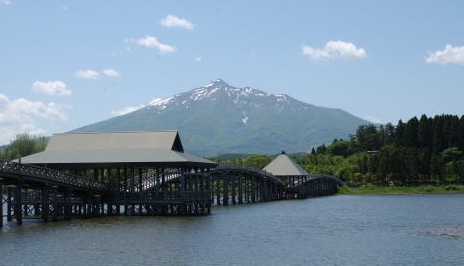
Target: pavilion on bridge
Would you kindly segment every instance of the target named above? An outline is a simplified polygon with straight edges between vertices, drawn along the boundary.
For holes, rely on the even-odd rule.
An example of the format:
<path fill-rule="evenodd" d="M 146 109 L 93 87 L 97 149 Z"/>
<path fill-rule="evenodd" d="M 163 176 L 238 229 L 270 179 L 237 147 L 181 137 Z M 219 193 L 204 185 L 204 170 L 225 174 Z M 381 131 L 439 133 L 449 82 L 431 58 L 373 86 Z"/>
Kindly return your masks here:
<path fill-rule="evenodd" d="M 104 199 L 107 203 L 108 213 L 132 215 L 151 214 L 166 214 L 183 215 L 208 214 L 210 210 L 210 181 L 208 173 L 210 169 L 215 167 L 216 163 L 198 156 L 185 152 L 181 140 L 177 131 L 138 131 L 134 132 L 78 133 L 56 134 L 52 136 L 46 149 L 42 152 L 21 158 L 21 163 L 48 167 L 77 175 L 90 177 L 103 183 L 109 188 L 109 195 Z"/>
<path fill-rule="evenodd" d="M 299 165 L 283 151 L 276 157 L 276 158 L 263 168 L 263 170 L 272 174 L 280 178 L 286 183 L 285 198 L 304 198 L 323 195 L 330 195 L 336 193 L 338 189 L 338 183 L 336 179 L 327 178 L 327 175 L 322 175 L 310 174 Z"/>

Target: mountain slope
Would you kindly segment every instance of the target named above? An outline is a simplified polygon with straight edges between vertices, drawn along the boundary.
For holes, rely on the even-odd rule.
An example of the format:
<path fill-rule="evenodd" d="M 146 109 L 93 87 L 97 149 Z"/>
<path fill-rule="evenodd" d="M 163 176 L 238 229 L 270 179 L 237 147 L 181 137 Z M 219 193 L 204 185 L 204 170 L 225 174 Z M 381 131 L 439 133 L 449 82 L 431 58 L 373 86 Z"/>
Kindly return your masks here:
<path fill-rule="evenodd" d="M 217 80 L 207 85 L 163 100 L 155 101 L 148 106 L 128 114 L 116 117 L 77 129 L 72 132 L 91 132 L 153 130 L 179 130 L 181 138 L 186 149 L 194 153 L 209 156 L 230 153 L 255 153 L 274 154 L 284 149 L 289 152 L 308 152 L 312 147 L 325 143 L 331 143 L 334 138 L 347 138 L 349 134 L 354 133 L 359 125 L 369 123 L 340 109 L 319 107 L 298 101 L 284 94 L 274 95 L 250 88 L 235 88 L 221 80 Z"/>

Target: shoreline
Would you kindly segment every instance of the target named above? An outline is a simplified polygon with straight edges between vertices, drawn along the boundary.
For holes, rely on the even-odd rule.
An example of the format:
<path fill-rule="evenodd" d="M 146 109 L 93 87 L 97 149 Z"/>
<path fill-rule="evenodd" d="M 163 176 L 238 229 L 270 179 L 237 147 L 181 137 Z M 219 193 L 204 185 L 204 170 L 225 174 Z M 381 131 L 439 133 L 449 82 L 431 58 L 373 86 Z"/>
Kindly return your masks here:
<path fill-rule="evenodd" d="M 457 194 L 464 193 L 464 185 L 457 185 L 435 186 L 430 185 L 418 186 L 400 187 L 402 186 L 384 186 L 368 185 L 364 185 L 356 188 L 344 186 L 339 189 L 337 195 L 396 195 L 419 194 Z"/>

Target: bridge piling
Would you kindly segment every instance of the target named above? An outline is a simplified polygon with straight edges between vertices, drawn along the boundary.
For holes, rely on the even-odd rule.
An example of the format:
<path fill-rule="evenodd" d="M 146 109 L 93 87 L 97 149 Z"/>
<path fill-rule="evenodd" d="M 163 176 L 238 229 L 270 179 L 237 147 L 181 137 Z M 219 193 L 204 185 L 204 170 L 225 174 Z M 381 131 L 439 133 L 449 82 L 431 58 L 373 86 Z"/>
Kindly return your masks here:
<path fill-rule="evenodd" d="M 42 206 L 41 210 L 41 214 L 42 220 L 46 222 L 48 221 L 48 217 L 50 210 L 49 196 L 49 192 L 47 188 L 42 188 L 41 192 L 42 196 L 41 201 Z"/>
<path fill-rule="evenodd" d="M 4 201 L 3 194 L 3 180 L 4 179 L 0 178 L 0 213 L 1 217 L 0 222 L 0 227 L 3 227 L 3 205 Z"/>
<path fill-rule="evenodd" d="M 23 186 L 19 185 L 15 187 L 14 198 L 14 214 L 18 225 L 22 225 L 23 221 L 22 197 L 22 187 Z"/>

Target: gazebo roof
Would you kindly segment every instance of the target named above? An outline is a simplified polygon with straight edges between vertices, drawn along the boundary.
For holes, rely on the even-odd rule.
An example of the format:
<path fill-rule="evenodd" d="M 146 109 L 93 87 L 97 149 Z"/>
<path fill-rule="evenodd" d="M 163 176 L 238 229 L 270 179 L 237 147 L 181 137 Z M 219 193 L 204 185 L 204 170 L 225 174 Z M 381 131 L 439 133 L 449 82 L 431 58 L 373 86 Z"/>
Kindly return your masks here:
<path fill-rule="evenodd" d="M 200 166 L 211 167 L 217 165 L 211 161 L 184 151 L 179 135 L 177 131 L 138 131 L 136 132 L 116 132 L 94 133 L 72 133 L 56 134 L 52 136 L 45 150 L 42 152 L 21 158 L 21 162 L 26 164 L 45 165 L 51 167 L 64 169 L 71 168 L 105 167 L 116 166 L 151 167 L 152 166 L 181 167 Z"/>
<path fill-rule="evenodd" d="M 277 157 L 266 166 L 262 169 L 276 176 L 296 176 L 309 175 L 306 171 L 290 158 L 285 152 L 286 151 L 282 151 Z"/>

